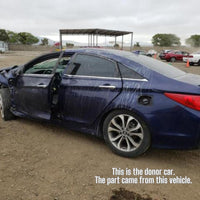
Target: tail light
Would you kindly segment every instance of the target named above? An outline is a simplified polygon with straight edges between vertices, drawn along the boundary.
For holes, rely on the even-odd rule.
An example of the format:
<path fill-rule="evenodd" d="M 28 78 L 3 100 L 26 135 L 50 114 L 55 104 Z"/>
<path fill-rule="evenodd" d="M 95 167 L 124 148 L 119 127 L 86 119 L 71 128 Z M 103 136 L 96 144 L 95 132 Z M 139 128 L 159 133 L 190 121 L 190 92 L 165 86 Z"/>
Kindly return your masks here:
<path fill-rule="evenodd" d="M 200 111 L 200 96 L 196 95 L 183 94 L 173 93 L 164 93 L 165 95 L 166 96 L 171 99 L 185 106 L 193 109 L 196 110 Z"/>

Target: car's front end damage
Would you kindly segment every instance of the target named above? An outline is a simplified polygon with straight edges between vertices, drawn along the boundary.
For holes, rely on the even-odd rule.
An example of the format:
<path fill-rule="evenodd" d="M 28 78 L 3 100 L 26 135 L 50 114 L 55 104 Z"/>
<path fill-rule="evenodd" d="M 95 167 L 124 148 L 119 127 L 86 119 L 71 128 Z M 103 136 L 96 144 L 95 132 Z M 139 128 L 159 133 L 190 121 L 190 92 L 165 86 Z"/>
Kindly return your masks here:
<path fill-rule="evenodd" d="M 5 67 L 0 69 L 0 88 L 5 87 L 9 87 L 10 82 L 14 81 L 13 80 L 17 75 L 20 70 L 21 67 L 14 65 L 16 66 L 9 67 Z"/>
<path fill-rule="evenodd" d="M 4 86 L 8 86 L 8 80 L 1 72 L 0 74 L 0 88 Z"/>
<path fill-rule="evenodd" d="M 11 69 L 11 67 L 6 67 L 8 68 L 2 68 L 0 71 L 0 87 L 5 86 L 3 87 L 7 86 L 8 88 L 8 80 L 7 76 Z"/>

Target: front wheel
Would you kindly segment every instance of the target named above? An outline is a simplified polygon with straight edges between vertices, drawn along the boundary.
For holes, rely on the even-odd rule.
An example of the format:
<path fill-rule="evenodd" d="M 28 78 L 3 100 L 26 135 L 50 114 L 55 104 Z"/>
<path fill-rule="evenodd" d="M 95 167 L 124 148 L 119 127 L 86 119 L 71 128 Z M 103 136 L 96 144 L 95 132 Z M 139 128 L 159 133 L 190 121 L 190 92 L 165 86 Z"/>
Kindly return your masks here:
<path fill-rule="evenodd" d="M 112 150 L 115 153 L 121 156 L 128 157 L 135 157 L 140 155 L 144 153 L 149 148 L 151 143 L 151 139 L 149 131 L 146 125 L 142 119 L 133 113 L 129 111 L 115 111 L 110 114 L 107 117 L 104 122 L 103 126 L 103 130 L 104 138 L 106 142 Z"/>
<path fill-rule="evenodd" d="M 189 65 L 192 66 L 195 64 L 193 62 L 189 62 Z"/>
<path fill-rule="evenodd" d="M 11 104 L 10 99 L 10 93 L 8 89 L 6 88 L 2 88 L 4 89 L 0 89 L 0 112 L 2 119 L 6 121 L 9 120 L 13 119 L 14 117 L 14 116 L 10 111 Z"/>
<path fill-rule="evenodd" d="M 175 56 L 174 58 L 173 56 L 170 60 L 171 62 L 175 62 L 176 60 Z"/>

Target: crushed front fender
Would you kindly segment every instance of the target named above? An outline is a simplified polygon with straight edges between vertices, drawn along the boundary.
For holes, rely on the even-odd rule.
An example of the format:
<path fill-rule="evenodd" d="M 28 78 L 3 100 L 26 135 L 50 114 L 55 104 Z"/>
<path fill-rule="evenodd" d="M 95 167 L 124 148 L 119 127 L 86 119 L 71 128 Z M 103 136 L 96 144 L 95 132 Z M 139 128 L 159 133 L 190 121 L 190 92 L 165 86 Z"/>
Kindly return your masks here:
<path fill-rule="evenodd" d="M 8 86 L 8 80 L 4 75 L 0 73 L 0 86 L 3 85 L 4 86 Z"/>
<path fill-rule="evenodd" d="M 9 79 L 11 78 L 15 78 L 17 70 L 18 70 L 21 68 L 17 66 L 12 66 L 14 67 L 9 67 L 1 68 L 0 71 L 0 86 L 2 85 L 8 87 L 9 85 Z"/>

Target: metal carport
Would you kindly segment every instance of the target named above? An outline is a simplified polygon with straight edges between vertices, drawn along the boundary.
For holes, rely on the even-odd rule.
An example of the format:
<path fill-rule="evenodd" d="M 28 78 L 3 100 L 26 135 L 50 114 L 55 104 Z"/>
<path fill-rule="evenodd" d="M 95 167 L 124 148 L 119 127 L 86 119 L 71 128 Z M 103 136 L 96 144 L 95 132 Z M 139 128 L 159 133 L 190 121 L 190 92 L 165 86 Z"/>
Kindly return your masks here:
<path fill-rule="evenodd" d="M 123 47 L 123 36 L 126 35 L 131 34 L 131 39 L 130 50 L 132 50 L 133 42 L 133 32 L 123 31 L 113 30 L 101 29 L 95 28 L 97 29 L 61 29 L 59 30 L 60 36 L 60 49 L 62 49 L 62 35 L 88 35 L 88 46 L 98 46 L 98 36 L 108 36 L 115 37 L 115 43 L 116 45 L 117 38 L 118 36 L 122 36 L 122 49 Z"/>

